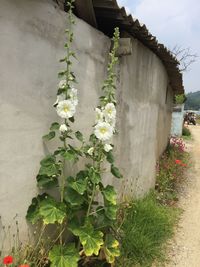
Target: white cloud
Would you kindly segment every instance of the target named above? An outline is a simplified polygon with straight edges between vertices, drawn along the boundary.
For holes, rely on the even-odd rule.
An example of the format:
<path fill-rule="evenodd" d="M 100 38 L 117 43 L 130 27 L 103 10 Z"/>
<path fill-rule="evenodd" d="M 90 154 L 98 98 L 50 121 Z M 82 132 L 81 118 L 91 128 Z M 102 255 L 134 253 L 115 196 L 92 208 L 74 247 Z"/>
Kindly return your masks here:
<path fill-rule="evenodd" d="M 133 16 L 139 19 L 143 23 L 145 23 L 150 32 L 157 37 L 158 41 L 165 44 L 165 46 L 172 48 L 177 44 L 183 47 L 190 47 L 193 52 L 199 54 L 200 56 L 200 1 L 198 0 L 140 0 L 118 0 L 118 3 L 121 5 L 127 6 L 130 10 Z M 198 73 L 200 68 L 200 63 L 198 62 L 191 66 L 191 71 L 184 75 L 185 85 L 187 91 L 200 90 L 199 83 L 200 85 L 199 77 Z"/>

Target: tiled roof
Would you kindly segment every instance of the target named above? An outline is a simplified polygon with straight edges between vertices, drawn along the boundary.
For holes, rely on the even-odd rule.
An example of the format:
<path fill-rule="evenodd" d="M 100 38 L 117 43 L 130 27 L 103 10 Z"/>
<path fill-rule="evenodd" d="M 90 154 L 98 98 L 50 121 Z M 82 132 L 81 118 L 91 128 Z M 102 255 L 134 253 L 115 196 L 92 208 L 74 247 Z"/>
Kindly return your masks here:
<path fill-rule="evenodd" d="M 171 86 L 175 93 L 184 93 L 184 89 L 183 85 L 182 74 L 179 69 L 179 62 L 173 55 L 164 45 L 159 43 L 155 36 L 152 35 L 144 24 L 140 23 L 138 19 L 133 18 L 132 15 L 128 15 L 124 7 L 120 8 L 116 0 L 75 0 L 75 11 L 76 15 L 86 21 L 93 26 L 102 31 L 107 35 L 111 36 L 115 27 L 118 26 L 121 32 L 123 31 L 128 33 L 137 39 L 156 54 L 160 58 L 164 65 L 167 71 L 169 78 Z M 63 0 L 57 0 L 63 3 Z"/>

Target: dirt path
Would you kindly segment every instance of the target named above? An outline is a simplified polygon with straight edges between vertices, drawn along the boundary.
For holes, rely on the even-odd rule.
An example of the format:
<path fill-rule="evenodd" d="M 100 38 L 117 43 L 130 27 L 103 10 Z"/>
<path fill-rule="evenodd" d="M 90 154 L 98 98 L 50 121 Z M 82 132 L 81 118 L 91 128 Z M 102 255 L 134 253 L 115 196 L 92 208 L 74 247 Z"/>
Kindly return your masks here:
<path fill-rule="evenodd" d="M 174 240 L 171 246 L 172 248 L 170 254 L 170 262 L 166 267 L 200 267 L 200 126 L 190 126 L 194 140 L 188 143 L 189 149 L 191 152 L 193 161 L 193 165 L 188 174 L 188 178 L 187 185 L 185 185 L 180 198 L 180 206 L 184 211 L 181 218 Z"/>

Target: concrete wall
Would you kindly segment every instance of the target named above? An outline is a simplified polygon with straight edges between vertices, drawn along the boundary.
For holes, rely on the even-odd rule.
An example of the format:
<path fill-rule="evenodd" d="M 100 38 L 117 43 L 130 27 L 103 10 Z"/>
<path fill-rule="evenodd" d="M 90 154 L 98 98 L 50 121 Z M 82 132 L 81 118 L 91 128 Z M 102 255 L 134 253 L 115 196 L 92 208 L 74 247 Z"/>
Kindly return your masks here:
<path fill-rule="evenodd" d="M 51 0 L 1 0 L 0 7 L 0 62 L 1 66 L 0 79 L 0 130 L 0 212 L 6 225 L 11 224 L 17 212 L 22 231 L 26 231 L 24 218 L 27 208 L 32 198 L 37 192 L 35 179 L 39 166 L 39 162 L 45 153 L 56 145 L 52 142 L 47 145 L 42 142 L 41 136 L 47 132 L 51 122 L 57 120 L 57 116 L 52 106 L 54 102 L 58 84 L 57 73 L 62 67 L 58 62 L 64 55 L 63 45 L 65 40 L 63 33 L 66 27 L 66 14 L 57 8 Z M 154 185 L 155 169 L 156 160 L 165 147 L 170 132 L 171 112 L 171 88 L 167 90 L 168 78 L 162 62 L 150 51 L 136 40 L 132 39 L 133 55 L 121 57 L 118 69 L 118 118 L 117 125 L 119 133 L 115 139 L 117 161 L 125 177 L 123 182 L 117 185 L 121 194 L 141 195 Z M 78 60 L 74 62 L 74 70 L 78 80 L 79 97 L 80 103 L 77 111 L 75 128 L 82 130 L 86 134 L 91 133 L 94 120 L 93 111 L 98 102 L 101 91 L 101 87 L 106 71 L 107 57 L 110 46 L 110 39 L 77 18 L 75 29 L 75 38 L 74 47 Z M 105 179 L 111 181 L 109 174 Z"/>
<path fill-rule="evenodd" d="M 183 126 L 184 114 L 184 104 L 178 104 L 180 105 L 175 105 L 173 109 L 172 117 L 171 130 L 171 135 L 174 136 L 181 137 L 182 135 Z"/>

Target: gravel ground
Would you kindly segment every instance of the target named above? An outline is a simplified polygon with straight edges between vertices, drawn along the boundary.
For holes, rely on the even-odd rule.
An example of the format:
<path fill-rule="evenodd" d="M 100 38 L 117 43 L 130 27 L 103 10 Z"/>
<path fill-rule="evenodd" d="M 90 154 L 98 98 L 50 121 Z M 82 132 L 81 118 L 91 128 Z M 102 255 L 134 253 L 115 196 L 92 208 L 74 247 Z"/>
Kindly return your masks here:
<path fill-rule="evenodd" d="M 187 180 L 180 192 L 180 198 L 179 205 L 183 212 L 181 219 L 177 228 L 175 236 L 170 245 L 169 262 L 165 267 L 200 267 L 200 125 L 196 126 L 189 126 L 192 133 L 193 141 L 186 142 L 188 149 L 191 153 L 192 157 L 192 167 L 188 170 Z"/>

